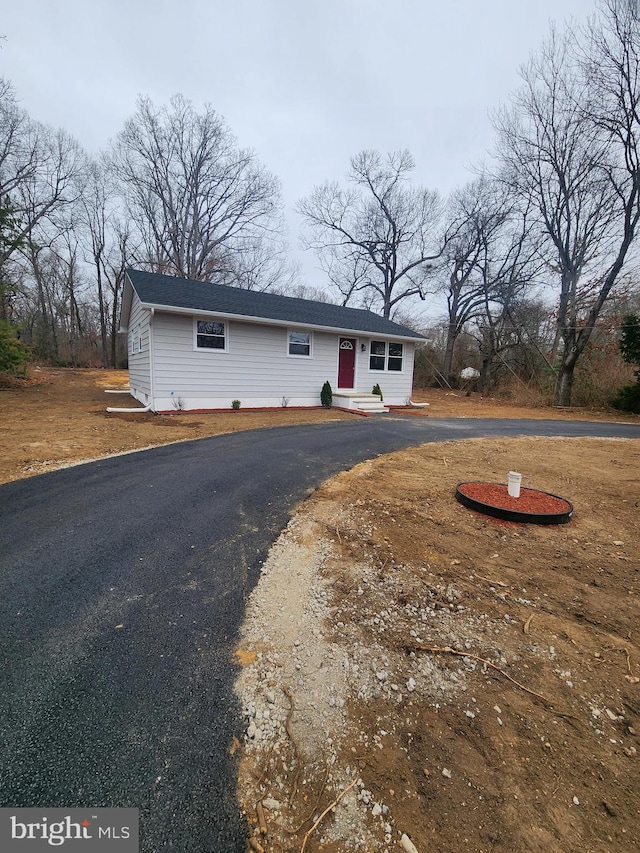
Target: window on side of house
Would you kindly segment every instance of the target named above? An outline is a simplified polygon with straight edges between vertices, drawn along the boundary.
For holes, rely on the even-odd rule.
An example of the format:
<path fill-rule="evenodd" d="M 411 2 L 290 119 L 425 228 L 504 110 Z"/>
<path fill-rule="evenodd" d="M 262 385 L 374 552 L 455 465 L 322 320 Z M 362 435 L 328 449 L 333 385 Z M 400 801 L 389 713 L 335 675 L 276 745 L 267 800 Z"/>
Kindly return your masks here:
<path fill-rule="evenodd" d="M 138 346 L 138 352 L 142 352 L 143 347 L 143 343 L 141 325 L 138 325 L 136 334 Z"/>
<path fill-rule="evenodd" d="M 226 350 L 226 332 L 225 323 L 217 321 L 205 320 L 196 320 L 196 349 L 203 349 Z"/>
<path fill-rule="evenodd" d="M 385 369 L 386 351 L 386 342 L 372 340 L 370 343 L 370 359 L 369 364 L 370 370 L 379 370 L 383 371 Z"/>
<path fill-rule="evenodd" d="M 388 371 L 402 371 L 403 355 L 403 344 L 390 342 L 389 344 L 388 365 Z"/>
<path fill-rule="evenodd" d="M 140 326 L 137 326 L 133 333 L 132 352 L 136 353 L 140 351 Z"/>
<path fill-rule="evenodd" d="M 311 333 L 292 330 L 288 330 L 288 355 L 294 356 L 311 357 Z"/>

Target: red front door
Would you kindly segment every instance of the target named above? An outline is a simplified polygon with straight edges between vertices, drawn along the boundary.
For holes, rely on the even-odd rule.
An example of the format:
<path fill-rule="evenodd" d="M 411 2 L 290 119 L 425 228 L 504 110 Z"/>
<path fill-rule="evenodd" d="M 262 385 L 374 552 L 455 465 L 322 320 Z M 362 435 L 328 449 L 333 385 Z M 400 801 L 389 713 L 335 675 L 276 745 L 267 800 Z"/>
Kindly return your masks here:
<path fill-rule="evenodd" d="M 348 338 L 339 338 L 338 388 L 343 389 L 354 389 L 355 371 L 356 340 Z"/>

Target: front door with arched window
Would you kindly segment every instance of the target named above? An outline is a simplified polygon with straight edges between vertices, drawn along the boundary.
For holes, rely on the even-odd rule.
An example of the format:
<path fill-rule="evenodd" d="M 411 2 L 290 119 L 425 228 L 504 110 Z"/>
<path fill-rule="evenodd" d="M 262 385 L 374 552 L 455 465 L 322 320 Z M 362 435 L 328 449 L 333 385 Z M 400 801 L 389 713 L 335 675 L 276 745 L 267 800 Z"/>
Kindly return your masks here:
<path fill-rule="evenodd" d="M 353 389 L 355 382 L 356 339 L 346 338 L 339 338 L 338 388 L 343 389 Z"/>

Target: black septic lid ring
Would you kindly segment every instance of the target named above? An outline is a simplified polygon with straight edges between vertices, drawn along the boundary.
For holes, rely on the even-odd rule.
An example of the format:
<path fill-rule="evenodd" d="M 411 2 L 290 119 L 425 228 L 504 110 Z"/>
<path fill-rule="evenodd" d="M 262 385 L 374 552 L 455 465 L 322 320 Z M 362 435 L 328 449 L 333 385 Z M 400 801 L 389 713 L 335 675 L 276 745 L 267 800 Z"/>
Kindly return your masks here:
<path fill-rule="evenodd" d="M 521 488 L 519 499 L 509 495 L 507 485 L 498 483 L 478 482 L 461 482 L 456 487 L 455 497 L 464 506 L 482 513 L 504 520 L 522 523 L 549 524 L 562 524 L 570 522 L 573 512 L 573 505 L 565 499 L 551 493 L 529 488 Z"/>

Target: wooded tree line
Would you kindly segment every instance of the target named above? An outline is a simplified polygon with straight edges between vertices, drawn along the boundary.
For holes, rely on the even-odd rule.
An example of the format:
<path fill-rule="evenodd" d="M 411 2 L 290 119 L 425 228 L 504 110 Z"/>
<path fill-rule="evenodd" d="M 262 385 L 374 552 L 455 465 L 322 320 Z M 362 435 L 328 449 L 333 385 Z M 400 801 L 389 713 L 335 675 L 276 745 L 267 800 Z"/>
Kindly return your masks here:
<path fill-rule="evenodd" d="M 500 372 L 507 370 L 524 382 L 541 373 L 552 378 L 554 402 L 563 406 L 571 403 L 576 366 L 589 347 L 615 344 L 621 316 L 637 308 L 638 290 L 634 278 L 640 203 L 640 29 L 629 0 L 601 0 L 592 18 L 563 30 L 552 29 L 544 46 L 522 67 L 519 91 L 493 117 L 497 142 L 472 181 L 446 198 L 413 182 L 414 162 L 410 153 L 363 151 L 353 157 L 343 183 L 325 182 L 296 205 L 304 223 L 303 244 L 316 252 L 327 277 L 328 297 L 347 305 L 364 306 L 420 329 L 421 301 L 445 306 L 445 317 L 426 350 L 441 381 L 453 383 L 462 351 L 479 368 L 482 387 L 489 390 Z M 160 108 L 144 97 L 109 149 L 91 160 L 66 133 L 41 126 L 20 109 L 9 83 L 0 88 L 0 320 L 20 324 L 20 333 L 38 357 L 75 362 L 86 347 L 95 347 L 105 366 L 117 363 L 117 321 L 124 269 L 130 265 L 190 278 L 309 296 L 286 257 L 279 184 L 250 150 L 241 149 L 226 124 L 210 106 L 199 113 L 180 95 Z"/>
<path fill-rule="evenodd" d="M 346 188 L 328 182 L 299 204 L 308 225 L 306 242 L 320 253 L 326 272 L 347 301 L 357 292 L 365 303 L 380 307 L 387 316 L 411 295 L 423 299 L 439 291 L 446 298 L 447 320 L 440 369 L 444 381 L 452 381 L 455 346 L 464 330 L 476 336 L 484 388 L 491 386 L 492 374 L 510 350 L 528 351 L 555 375 L 554 401 L 569 406 L 576 364 L 595 333 L 609 299 L 628 288 L 640 212 L 640 31 L 630 3 L 619 0 L 602 0 L 594 17 L 561 33 L 553 28 L 547 41 L 521 70 L 522 84 L 509 103 L 495 114 L 496 146 L 484 167 L 477 170 L 477 178 L 442 201 L 435 193 L 409 186 L 413 161 L 406 151 L 384 159 L 370 151 L 353 158 Z"/>
<path fill-rule="evenodd" d="M 134 266 L 187 278 L 234 284 L 249 288 L 286 287 L 293 273 L 286 260 L 278 180 L 259 163 L 254 152 L 240 148 L 226 123 L 208 106 L 199 114 L 183 96 L 175 96 L 167 106 L 157 107 L 148 98 L 140 98 L 135 115 L 127 122 L 112 146 L 97 158 L 89 158 L 68 134 L 41 125 L 20 108 L 10 83 L 3 82 L 0 95 L 0 320 L 19 325 L 21 338 L 27 342 L 37 357 L 73 365 L 87 358 L 86 348 L 96 348 L 104 366 L 117 364 L 118 316 L 125 268 Z"/>

